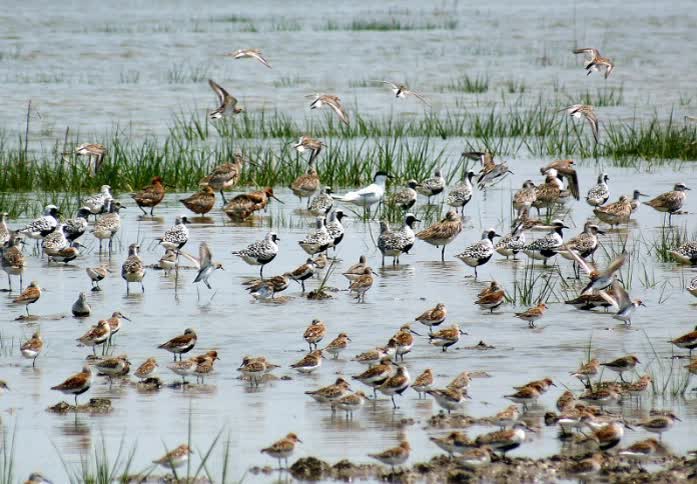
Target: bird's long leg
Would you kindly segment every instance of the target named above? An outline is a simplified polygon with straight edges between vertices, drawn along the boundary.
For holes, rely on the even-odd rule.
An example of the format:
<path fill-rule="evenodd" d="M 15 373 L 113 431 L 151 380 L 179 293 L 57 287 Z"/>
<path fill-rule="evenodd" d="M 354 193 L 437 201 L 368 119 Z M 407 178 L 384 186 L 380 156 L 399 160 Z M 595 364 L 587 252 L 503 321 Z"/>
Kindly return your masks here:
<path fill-rule="evenodd" d="M 139 205 L 140 206 L 138 206 L 141 211 L 143 212 L 144 216 L 147 216 L 147 212 L 146 211 L 143 207 Z"/>
<path fill-rule="evenodd" d="M 220 192 L 222 199 L 223 205 L 226 205 L 227 203 L 227 201 L 224 195 L 224 192 L 222 188 L 220 191 Z"/>
<path fill-rule="evenodd" d="M 444 244 L 442 249 L 441 252 L 441 261 L 444 262 L 444 256 L 446 245 Z"/>
<path fill-rule="evenodd" d="M 154 215 L 154 207 L 155 209 L 154 205 L 152 208 L 151 206 L 150 215 L 152 218 Z"/>

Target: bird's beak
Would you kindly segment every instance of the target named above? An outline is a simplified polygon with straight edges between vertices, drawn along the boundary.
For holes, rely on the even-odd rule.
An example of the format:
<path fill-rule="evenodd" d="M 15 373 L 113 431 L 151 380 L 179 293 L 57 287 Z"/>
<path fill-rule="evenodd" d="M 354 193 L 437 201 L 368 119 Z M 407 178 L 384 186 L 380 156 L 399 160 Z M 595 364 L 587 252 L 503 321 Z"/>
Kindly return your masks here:
<path fill-rule="evenodd" d="M 272 198 L 282 204 L 286 204 L 285 203 L 274 195 L 270 195 L 270 198 Z"/>
<path fill-rule="evenodd" d="M 550 384 L 555 387 L 557 387 L 557 385 L 553 382 Z"/>
<path fill-rule="evenodd" d="M 640 306 L 646 307 L 646 305 L 642 302 L 641 301 Z"/>
<path fill-rule="evenodd" d="M 75 242 L 75 243 L 78 247 L 85 248 L 86 248 L 86 246 L 78 242 Z"/>
<path fill-rule="evenodd" d="M 297 440 L 299 443 L 303 443 L 303 441 L 301 439 L 297 438 Z"/>
<path fill-rule="evenodd" d="M 395 177 L 389 174 L 387 174 L 387 178 L 390 179 L 394 179 Z"/>
<path fill-rule="evenodd" d="M 122 316 L 121 314 L 122 318 L 128 321 L 130 321 L 132 320 L 128 317 L 122 314 Z"/>
<path fill-rule="evenodd" d="M 597 231 L 598 234 L 605 235 L 606 232 L 599 229 Z"/>
<path fill-rule="evenodd" d="M 461 335 L 467 335 L 469 334 L 460 329 L 459 331 Z"/>
<path fill-rule="evenodd" d="M 640 196 L 643 196 L 648 197 L 649 195 L 642 193 L 637 194 Z"/>
<path fill-rule="evenodd" d="M 415 217 L 415 221 L 417 222 L 421 222 L 421 220 L 420 219 L 416 219 Z"/>
<path fill-rule="evenodd" d="M 625 422 L 623 422 L 624 427 L 628 429 L 633 431 L 634 429 L 634 428 Z"/>
<path fill-rule="evenodd" d="M 409 331 L 413 334 L 418 336 L 422 336 L 421 334 L 411 329 Z"/>
<path fill-rule="evenodd" d="M 379 276 L 376 272 L 371 270 L 372 274 L 376 276 Z"/>
<path fill-rule="evenodd" d="M 673 414 L 673 418 L 678 421 L 681 422 L 682 422 L 682 420 L 676 416 L 674 415 Z"/>
<path fill-rule="evenodd" d="M 561 226 L 564 228 L 568 229 L 571 227 L 564 225 Z"/>
<path fill-rule="evenodd" d="M 162 184 L 167 188 L 173 188 L 171 189 L 177 188 L 173 185 L 167 184 Z"/>
<path fill-rule="evenodd" d="M 494 237 L 501 237 L 501 235 L 497 233 L 494 233 Z"/>
<path fill-rule="evenodd" d="M 351 338 L 347 337 L 347 340 L 351 342 L 352 341 Z"/>

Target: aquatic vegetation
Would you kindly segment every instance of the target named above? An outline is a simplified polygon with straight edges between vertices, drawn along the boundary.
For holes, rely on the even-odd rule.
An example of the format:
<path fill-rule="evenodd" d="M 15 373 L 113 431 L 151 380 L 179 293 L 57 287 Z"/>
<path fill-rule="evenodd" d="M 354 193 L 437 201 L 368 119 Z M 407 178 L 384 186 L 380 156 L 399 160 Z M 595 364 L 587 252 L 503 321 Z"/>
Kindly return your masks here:
<path fill-rule="evenodd" d="M 467 75 L 452 80 L 442 87 L 441 88 L 442 91 L 451 92 L 480 93 L 488 92 L 489 87 L 489 80 L 488 76 L 478 75 L 475 77 L 471 77 Z"/>
<path fill-rule="evenodd" d="M 0 484 L 12 484 L 16 483 L 15 468 L 16 449 L 15 442 L 17 430 L 15 426 L 10 436 L 8 436 L 8 429 L 3 427 L 2 434 L 2 453 L 0 457 Z"/>
<path fill-rule="evenodd" d="M 197 65 L 173 64 L 167 71 L 165 80 L 171 84 L 203 82 L 210 77 L 209 72 L 209 66 L 201 64 Z"/>
<path fill-rule="evenodd" d="M 403 20 L 393 17 L 385 19 L 378 19 L 356 18 L 347 23 L 341 23 L 334 20 L 327 20 L 325 24 L 321 25 L 317 30 L 330 31 L 388 31 L 411 30 L 453 30 L 457 28 L 459 22 L 455 19 L 448 19 L 435 21 L 429 20 L 416 22 Z"/>

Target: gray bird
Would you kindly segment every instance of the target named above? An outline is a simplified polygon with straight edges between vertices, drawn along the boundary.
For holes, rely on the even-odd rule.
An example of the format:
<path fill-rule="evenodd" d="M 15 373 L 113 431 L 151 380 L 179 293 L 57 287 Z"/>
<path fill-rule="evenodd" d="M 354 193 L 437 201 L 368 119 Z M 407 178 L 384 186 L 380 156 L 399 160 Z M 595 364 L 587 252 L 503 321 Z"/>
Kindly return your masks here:
<path fill-rule="evenodd" d="M 222 264 L 213 262 L 211 252 L 206 242 L 201 242 L 199 249 L 199 264 L 200 268 L 194 281 L 194 283 L 203 282 L 210 289 L 212 289 L 208 281 L 208 279 L 215 270 L 219 269 L 224 270 Z"/>

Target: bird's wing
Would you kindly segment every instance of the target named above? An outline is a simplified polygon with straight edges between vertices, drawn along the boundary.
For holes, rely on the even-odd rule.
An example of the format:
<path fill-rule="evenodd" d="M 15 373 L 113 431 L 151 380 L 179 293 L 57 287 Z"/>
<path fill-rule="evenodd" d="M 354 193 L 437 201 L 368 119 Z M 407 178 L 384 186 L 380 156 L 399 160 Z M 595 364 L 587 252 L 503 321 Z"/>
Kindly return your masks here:
<path fill-rule="evenodd" d="M 260 51 L 256 50 L 254 50 L 249 52 L 249 55 L 255 58 L 264 65 L 269 68 L 271 68 L 271 66 L 267 60 L 262 56 Z"/>
<path fill-rule="evenodd" d="M 621 308 L 631 303 L 628 293 L 619 281 L 620 280 L 614 279 L 612 286 L 613 292 L 616 297 L 617 307 Z"/>
<path fill-rule="evenodd" d="M 426 105 L 431 106 L 430 102 L 424 97 L 420 94 L 415 91 L 411 90 L 408 92 L 410 93 L 426 104 Z"/>
<path fill-rule="evenodd" d="M 622 266 L 625 262 L 626 258 L 626 254 L 622 252 L 622 254 L 613 260 L 609 265 L 606 271 L 607 274 L 612 274 L 621 268 Z"/>
<path fill-rule="evenodd" d="M 585 54 L 589 59 L 589 60 L 599 55 L 599 53 L 597 49 L 593 48 L 578 48 L 573 51 L 574 54 Z"/>
<path fill-rule="evenodd" d="M 200 269 L 201 265 L 198 259 L 190 254 L 184 251 L 180 250 L 179 252 L 182 256 L 191 261 L 194 265 L 196 269 Z"/>
<path fill-rule="evenodd" d="M 229 95 L 225 89 L 224 89 L 218 84 L 211 79 L 208 80 L 209 84 L 212 89 L 215 93 L 219 99 L 220 104 L 224 103 L 225 99 Z"/>
<path fill-rule="evenodd" d="M 566 178 L 568 183 L 568 187 L 573 197 L 577 200 L 581 199 L 580 198 L 579 184 L 578 177 L 576 170 L 572 169 L 562 174 Z"/>
<path fill-rule="evenodd" d="M 201 267 L 205 267 L 211 263 L 211 252 L 206 242 L 201 242 L 199 249 L 199 259 Z"/>
<path fill-rule="evenodd" d="M 348 119 L 343 107 L 339 101 L 334 99 L 329 100 L 325 101 L 336 113 L 340 119 L 345 125 L 349 125 Z"/>
<path fill-rule="evenodd" d="M 562 247 L 566 249 L 568 252 L 574 259 L 579 266 L 583 269 L 586 274 L 590 276 L 593 270 L 593 269 L 585 260 L 581 258 L 575 250 L 571 249 L 565 244 Z"/>
<path fill-rule="evenodd" d="M 596 143 L 598 142 L 598 120 L 596 114 L 592 111 L 585 111 L 584 114 L 585 117 L 589 123 Z"/>
<path fill-rule="evenodd" d="M 398 89 L 399 87 L 398 85 L 392 82 L 383 80 L 375 80 L 375 82 L 380 82 L 388 85 L 391 86 L 392 89 Z"/>

